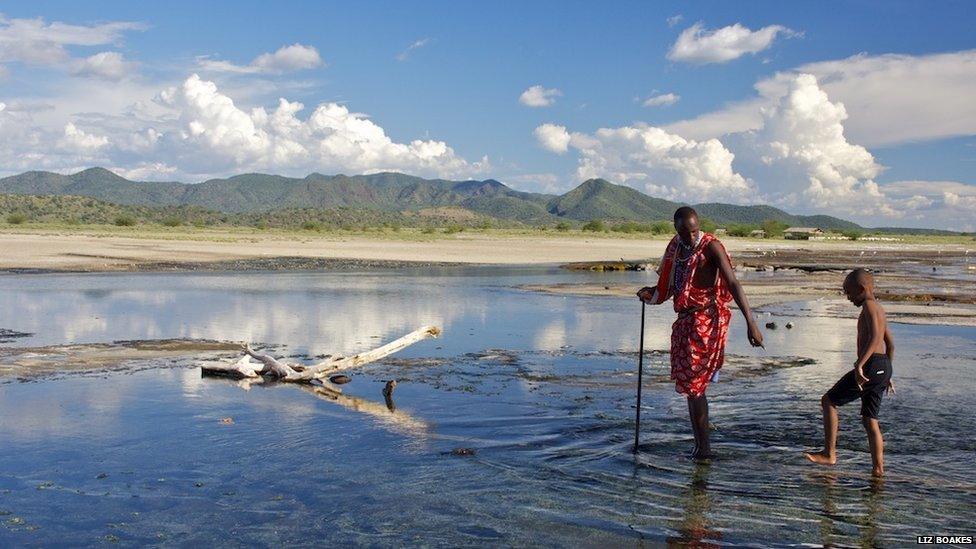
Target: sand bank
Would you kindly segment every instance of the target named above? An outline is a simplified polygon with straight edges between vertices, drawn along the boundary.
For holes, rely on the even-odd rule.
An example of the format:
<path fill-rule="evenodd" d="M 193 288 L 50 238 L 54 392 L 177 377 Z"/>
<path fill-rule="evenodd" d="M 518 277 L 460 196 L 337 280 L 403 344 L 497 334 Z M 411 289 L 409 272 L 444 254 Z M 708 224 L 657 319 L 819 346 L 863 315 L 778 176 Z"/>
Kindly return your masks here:
<path fill-rule="evenodd" d="M 470 233 L 426 238 L 398 233 L 361 235 L 323 234 L 319 235 L 206 232 L 189 233 L 97 231 L 24 231 L 0 233 L 0 269 L 11 271 L 87 271 L 192 270 L 207 269 L 236 270 L 326 268 L 344 263 L 368 267 L 384 263 L 403 264 L 497 264 L 506 265 L 551 264 L 604 260 L 655 261 L 662 253 L 668 241 L 665 237 L 644 238 L 570 234 Z M 902 252 L 909 249 L 927 253 L 942 251 L 964 252 L 964 244 L 918 244 L 839 242 L 803 242 L 728 238 L 725 242 L 732 254 L 747 253 L 759 259 L 799 248 L 814 253 L 827 249 L 842 255 L 838 258 L 849 262 L 853 251 Z"/>

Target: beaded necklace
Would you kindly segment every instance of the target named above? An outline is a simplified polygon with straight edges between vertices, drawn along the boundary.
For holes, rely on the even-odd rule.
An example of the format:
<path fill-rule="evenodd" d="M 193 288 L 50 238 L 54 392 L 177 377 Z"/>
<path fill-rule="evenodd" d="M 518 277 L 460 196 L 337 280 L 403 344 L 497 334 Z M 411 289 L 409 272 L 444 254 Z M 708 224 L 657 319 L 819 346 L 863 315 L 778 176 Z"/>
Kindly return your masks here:
<path fill-rule="evenodd" d="M 678 247 L 675 251 L 673 287 L 672 291 L 676 294 L 683 289 L 690 260 L 694 255 L 703 237 L 703 233 L 698 230 L 694 243 L 689 246 L 679 237 L 678 242 Z M 682 251 L 686 251 L 686 257 L 681 256 Z"/>

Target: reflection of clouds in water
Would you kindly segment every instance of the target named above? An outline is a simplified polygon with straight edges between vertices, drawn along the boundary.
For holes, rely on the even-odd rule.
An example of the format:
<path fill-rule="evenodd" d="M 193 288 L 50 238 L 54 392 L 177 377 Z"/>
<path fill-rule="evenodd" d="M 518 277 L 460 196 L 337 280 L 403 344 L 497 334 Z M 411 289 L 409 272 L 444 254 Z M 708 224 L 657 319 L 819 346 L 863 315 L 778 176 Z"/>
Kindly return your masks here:
<path fill-rule="evenodd" d="M 542 350 L 557 350 L 566 345 L 567 338 L 565 322 L 563 319 L 557 319 L 544 326 L 543 326 L 535 336 L 533 344 L 535 348 Z"/>
<path fill-rule="evenodd" d="M 198 367 L 191 369 L 184 369 L 176 370 L 184 396 L 194 398 L 199 397 L 203 386 L 204 381 Z"/>
<path fill-rule="evenodd" d="M 23 288 L 6 281 L 0 288 L 0 327 L 12 327 L 38 335 L 21 343 L 28 345 L 171 337 L 253 341 L 289 345 L 312 354 L 340 353 L 349 354 L 373 347 L 382 340 L 425 324 L 442 326 L 466 311 L 486 313 L 486 295 L 481 292 L 458 299 L 451 293 L 459 290 L 458 285 L 429 283 L 435 278 L 337 274 L 295 274 L 263 273 L 259 275 L 163 275 L 145 276 L 57 277 L 22 280 Z"/>
<path fill-rule="evenodd" d="M 39 384 L 0 386 L 0 392 L 4 393 L 0 401 L 0 417 L 8 418 L 3 424 L 3 436 L 24 441 L 33 441 L 46 439 L 50 437 L 103 436 L 117 434 L 126 401 L 133 399 L 138 392 L 138 382 L 131 376 L 113 376 L 113 390 L 106 390 L 104 380 L 96 378 L 72 378 Z M 65 400 L 57 396 L 66 390 L 71 394 Z"/>
<path fill-rule="evenodd" d="M 325 300 L 306 301 L 300 296 L 285 296 L 268 300 L 235 300 L 228 309 L 215 311 L 206 317 L 206 322 L 185 327 L 179 334 L 184 337 L 274 343 L 285 342 L 313 354 L 339 353 L 350 354 L 377 346 L 392 334 L 415 329 L 422 325 L 443 326 L 444 322 L 459 311 L 450 309 L 442 302 L 428 300 L 393 303 L 385 297 L 366 293 L 355 297 L 347 296 Z"/>
<path fill-rule="evenodd" d="M 821 361 L 831 364 L 844 363 L 848 357 L 852 362 L 856 354 L 856 316 L 859 310 L 843 301 L 837 300 L 815 300 L 811 301 L 787 304 L 780 306 L 770 306 L 763 308 L 773 313 L 773 316 L 760 316 L 760 327 L 771 320 L 780 326 L 776 331 L 763 328 L 767 349 L 790 348 L 790 353 L 814 357 Z M 789 330 L 785 329 L 786 322 L 793 322 L 795 327 Z M 838 312 L 847 313 L 844 317 L 837 317 Z"/>
<path fill-rule="evenodd" d="M 613 351 L 635 351 L 639 345 L 640 307 L 631 307 L 633 315 L 622 313 L 622 309 L 631 304 L 617 299 L 609 299 L 604 301 L 563 300 L 563 305 L 553 312 L 558 316 L 547 324 L 540 326 L 533 342 L 535 348 L 546 350 L 556 350 L 565 345 L 574 347 Z M 645 348 L 650 349 L 668 349 L 670 344 L 671 325 L 673 321 L 671 308 L 662 306 L 658 308 L 648 308 L 645 326 Z"/>
<path fill-rule="evenodd" d="M 16 326 L 22 331 L 46 335 L 44 343 L 65 343 L 103 340 L 105 334 L 118 333 L 140 334 L 139 338 L 158 338 L 161 331 L 157 317 L 151 314 L 140 314 L 140 309 L 154 310 L 176 300 L 171 293 L 154 295 L 152 299 L 143 299 L 138 292 L 111 292 L 111 297 L 103 296 L 93 299 L 84 292 L 73 291 L 70 287 L 62 291 L 26 292 L 6 291 L 0 293 L 0 327 Z"/>

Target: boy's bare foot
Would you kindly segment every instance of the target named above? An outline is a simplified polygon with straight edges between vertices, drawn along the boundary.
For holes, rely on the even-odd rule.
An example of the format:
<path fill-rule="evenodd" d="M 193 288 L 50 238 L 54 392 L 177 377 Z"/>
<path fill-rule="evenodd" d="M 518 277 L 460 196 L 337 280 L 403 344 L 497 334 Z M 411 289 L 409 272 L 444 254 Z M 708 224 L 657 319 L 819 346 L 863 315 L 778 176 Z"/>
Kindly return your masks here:
<path fill-rule="evenodd" d="M 714 456 L 708 447 L 702 448 L 697 446 L 691 456 L 692 460 L 708 460 L 713 458 Z"/>
<path fill-rule="evenodd" d="M 805 453 L 806 458 L 814 463 L 822 465 L 834 465 L 836 462 L 836 456 L 831 456 L 824 451 L 813 453 Z"/>
<path fill-rule="evenodd" d="M 874 467 L 872 472 L 872 476 L 878 478 L 880 478 L 884 476 L 884 472 L 883 467 Z"/>

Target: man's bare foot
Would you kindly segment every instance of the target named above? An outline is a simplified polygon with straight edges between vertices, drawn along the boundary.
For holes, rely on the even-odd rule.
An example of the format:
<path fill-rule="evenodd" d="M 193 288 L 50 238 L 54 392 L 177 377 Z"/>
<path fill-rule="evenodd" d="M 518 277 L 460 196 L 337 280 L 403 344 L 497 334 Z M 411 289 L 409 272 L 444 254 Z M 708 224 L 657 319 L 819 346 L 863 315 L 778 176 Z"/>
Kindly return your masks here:
<path fill-rule="evenodd" d="M 834 465 L 836 462 L 836 456 L 831 456 L 824 451 L 813 453 L 805 453 L 805 455 L 811 462 L 823 465 Z"/>

